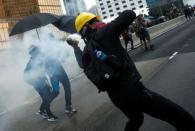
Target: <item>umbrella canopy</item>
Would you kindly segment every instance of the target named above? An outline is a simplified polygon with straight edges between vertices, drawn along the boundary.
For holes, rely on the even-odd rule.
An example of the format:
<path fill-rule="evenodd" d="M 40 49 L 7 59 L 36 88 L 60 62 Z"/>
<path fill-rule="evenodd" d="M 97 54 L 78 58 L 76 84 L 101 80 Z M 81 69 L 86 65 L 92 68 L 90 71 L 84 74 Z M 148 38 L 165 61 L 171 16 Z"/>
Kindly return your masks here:
<path fill-rule="evenodd" d="M 54 25 L 60 30 L 70 33 L 77 33 L 75 26 L 75 22 L 76 16 L 74 16 L 62 15 L 58 21 L 53 23 L 53 25 Z"/>
<path fill-rule="evenodd" d="M 42 26 L 44 26 L 48 24 L 53 23 L 57 21 L 59 21 L 60 17 L 58 15 L 47 13 L 36 13 L 38 14 L 34 14 L 30 16 L 24 17 L 24 19 L 20 20 L 13 28 L 10 34 L 10 36 L 26 32 L 27 31 L 34 29 L 39 28 Z"/>

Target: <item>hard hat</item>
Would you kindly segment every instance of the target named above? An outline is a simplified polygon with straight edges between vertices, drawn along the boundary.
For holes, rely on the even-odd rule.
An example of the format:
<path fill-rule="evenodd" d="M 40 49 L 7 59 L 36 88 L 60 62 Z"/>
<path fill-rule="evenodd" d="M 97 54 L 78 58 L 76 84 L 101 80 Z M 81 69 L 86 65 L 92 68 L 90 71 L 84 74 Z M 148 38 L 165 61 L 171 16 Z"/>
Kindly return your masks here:
<path fill-rule="evenodd" d="M 94 18 L 97 18 L 99 21 L 100 17 L 101 16 L 97 16 L 91 13 L 85 12 L 80 13 L 78 16 L 77 16 L 75 21 L 75 25 L 77 32 L 80 32 L 84 25 L 88 22 Z"/>

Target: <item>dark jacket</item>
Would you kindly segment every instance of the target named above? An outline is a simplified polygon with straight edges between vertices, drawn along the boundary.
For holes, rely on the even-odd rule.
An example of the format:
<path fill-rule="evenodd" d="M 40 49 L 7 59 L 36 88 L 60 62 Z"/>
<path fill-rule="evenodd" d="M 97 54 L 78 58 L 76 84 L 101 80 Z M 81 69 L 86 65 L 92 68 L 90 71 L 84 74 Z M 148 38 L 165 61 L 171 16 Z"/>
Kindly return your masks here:
<path fill-rule="evenodd" d="M 87 36 L 86 37 L 87 41 L 90 41 L 90 39 L 94 39 L 96 42 L 100 44 L 102 48 L 104 48 L 107 52 L 108 53 L 113 54 L 122 60 L 124 60 L 124 59 L 128 61 L 128 66 L 122 69 L 120 75 L 117 80 L 112 82 L 113 84 L 125 81 L 128 81 L 129 84 L 133 84 L 141 79 L 141 77 L 136 68 L 133 61 L 131 59 L 128 54 L 124 49 L 121 44 L 119 37 L 122 32 L 132 23 L 136 16 L 136 14 L 132 11 L 129 10 L 122 12 L 115 20 L 107 24 L 108 25 L 91 33 Z M 87 67 L 85 66 L 89 66 L 91 62 L 91 58 L 85 47 L 83 54 L 82 60 L 82 64 L 84 69 Z M 78 49 L 75 49 L 75 53 L 79 53 Z M 77 54 L 76 56 L 78 58 L 79 58 Z"/>

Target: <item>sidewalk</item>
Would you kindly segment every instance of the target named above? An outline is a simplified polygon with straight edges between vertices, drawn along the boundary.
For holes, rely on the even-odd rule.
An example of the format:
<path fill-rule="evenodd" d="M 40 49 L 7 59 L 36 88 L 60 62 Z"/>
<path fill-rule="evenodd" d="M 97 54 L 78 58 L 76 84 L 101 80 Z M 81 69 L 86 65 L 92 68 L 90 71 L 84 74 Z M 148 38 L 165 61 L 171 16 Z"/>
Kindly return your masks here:
<path fill-rule="evenodd" d="M 184 16 L 180 16 L 176 18 L 166 22 L 161 23 L 157 25 L 153 26 L 149 28 L 148 29 L 150 34 L 151 40 L 156 38 L 161 35 L 183 24 L 187 21 L 186 20 Z M 141 46 L 140 41 L 138 37 L 137 38 L 134 32 L 133 37 L 134 43 L 134 47 L 137 48 Z M 132 50 L 131 49 L 131 45 L 129 43 L 128 45 L 128 51 Z M 124 42 L 121 38 L 121 42 L 123 43 L 123 48 L 124 46 Z"/>

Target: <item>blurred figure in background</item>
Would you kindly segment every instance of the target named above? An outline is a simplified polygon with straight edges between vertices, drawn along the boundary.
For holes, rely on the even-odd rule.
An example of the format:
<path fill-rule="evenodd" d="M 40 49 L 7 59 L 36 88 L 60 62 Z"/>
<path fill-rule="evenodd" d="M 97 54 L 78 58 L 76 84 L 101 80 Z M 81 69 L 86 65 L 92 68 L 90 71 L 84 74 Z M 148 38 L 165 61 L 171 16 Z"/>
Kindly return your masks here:
<path fill-rule="evenodd" d="M 140 42 L 143 47 L 143 44 L 146 52 L 148 49 L 147 43 L 148 44 L 150 49 L 153 50 L 154 46 L 154 45 L 151 44 L 149 32 L 148 32 L 144 18 L 142 14 L 140 15 L 138 15 L 135 21 L 135 23 L 136 33 L 140 40 Z"/>
<path fill-rule="evenodd" d="M 192 18 L 192 12 L 188 5 L 185 6 L 183 12 L 184 10 L 184 13 L 186 20 L 191 20 Z"/>
<path fill-rule="evenodd" d="M 133 28 L 129 27 L 127 29 L 126 28 L 122 34 L 122 37 L 124 41 L 125 45 L 126 52 L 127 51 L 129 50 L 127 49 L 129 41 L 131 42 L 131 50 L 134 50 L 134 48 L 132 36 L 132 29 Z"/>

